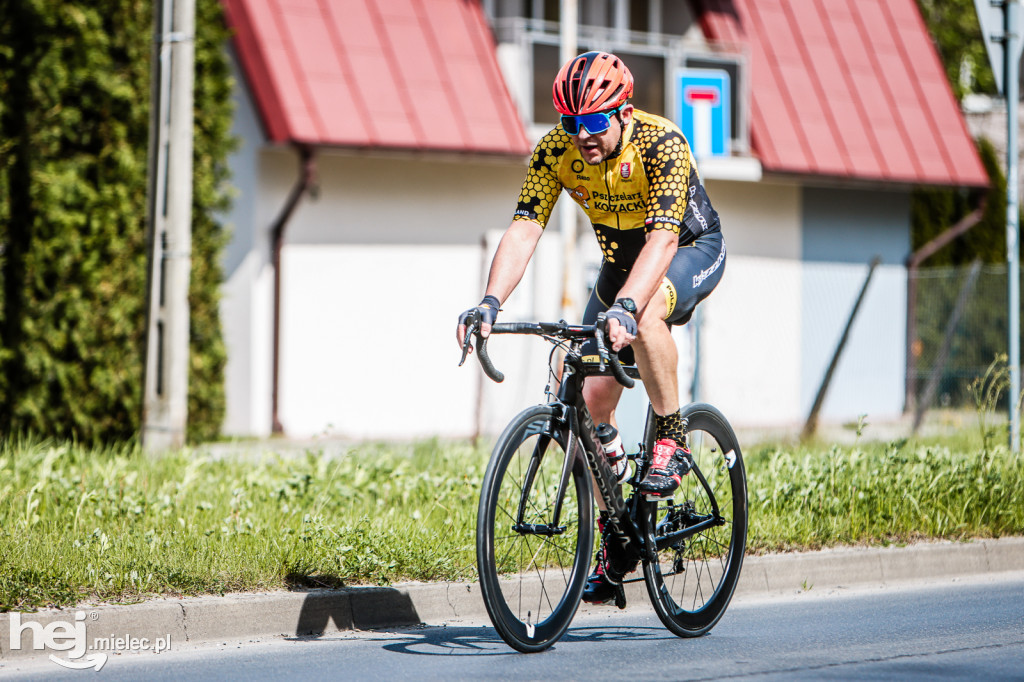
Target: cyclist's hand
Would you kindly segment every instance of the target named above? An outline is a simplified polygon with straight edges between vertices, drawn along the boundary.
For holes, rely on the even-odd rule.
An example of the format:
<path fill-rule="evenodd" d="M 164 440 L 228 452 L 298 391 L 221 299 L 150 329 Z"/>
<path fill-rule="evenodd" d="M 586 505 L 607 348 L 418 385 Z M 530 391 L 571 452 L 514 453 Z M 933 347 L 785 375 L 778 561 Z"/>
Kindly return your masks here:
<path fill-rule="evenodd" d="M 499 312 L 500 304 L 496 297 L 489 295 L 484 297 L 480 304 L 463 312 L 459 317 L 457 329 L 457 341 L 460 348 L 464 346 L 465 337 L 467 332 L 466 325 L 466 321 L 469 316 L 479 310 L 480 320 L 480 331 L 482 336 L 486 337 L 490 334 L 491 328 Z"/>
<path fill-rule="evenodd" d="M 606 313 L 608 319 L 607 338 L 613 352 L 617 352 L 631 343 L 636 337 L 638 329 L 636 319 L 619 304 L 613 304 Z"/>

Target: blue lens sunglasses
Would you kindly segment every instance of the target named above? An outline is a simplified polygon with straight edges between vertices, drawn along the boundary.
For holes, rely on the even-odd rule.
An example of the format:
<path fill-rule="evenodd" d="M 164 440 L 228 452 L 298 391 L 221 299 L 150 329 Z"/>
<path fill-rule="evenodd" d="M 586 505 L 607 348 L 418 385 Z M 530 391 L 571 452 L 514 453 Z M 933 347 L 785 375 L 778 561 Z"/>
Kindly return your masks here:
<path fill-rule="evenodd" d="M 617 114 L 621 109 L 623 105 L 608 111 L 579 115 L 561 115 L 561 125 L 564 131 L 570 135 L 578 135 L 581 125 L 592 135 L 601 133 L 607 130 L 610 126 L 610 120 L 611 116 Z"/>

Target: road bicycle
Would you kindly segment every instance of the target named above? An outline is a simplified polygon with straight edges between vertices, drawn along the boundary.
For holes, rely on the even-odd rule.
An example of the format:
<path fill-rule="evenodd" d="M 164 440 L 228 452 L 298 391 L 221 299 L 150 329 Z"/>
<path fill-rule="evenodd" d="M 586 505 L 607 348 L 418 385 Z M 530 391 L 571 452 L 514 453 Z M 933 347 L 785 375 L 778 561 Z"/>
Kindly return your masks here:
<path fill-rule="evenodd" d="M 613 376 L 624 386 L 632 387 L 639 374 L 635 366 L 623 366 L 605 344 L 607 320 L 602 313 L 595 325 L 571 325 L 565 322 L 495 324 L 490 333 L 538 335 L 553 345 L 549 362 L 550 383 L 546 387 L 547 402 L 525 409 L 508 424 L 496 443 L 484 477 L 478 511 L 476 549 L 481 592 L 493 626 L 508 645 L 521 652 L 539 652 L 551 646 L 565 633 L 579 606 L 589 570 L 595 535 L 593 485 L 609 514 L 610 539 L 622 559 L 642 564 L 643 578 L 623 579 L 623 583 L 643 581 L 658 616 L 670 631 L 683 638 L 706 634 L 722 617 L 732 597 L 741 570 L 746 542 L 748 511 L 744 463 L 736 435 L 724 416 L 713 406 L 697 403 L 682 408 L 686 435 L 680 446 L 689 451 L 688 471 L 671 499 L 648 499 L 636 490 L 648 469 L 655 436 L 651 407 L 638 452 L 627 454 L 633 473 L 624 481 L 633 491 L 627 496 L 608 462 L 583 397 L 584 380 L 592 375 Z M 477 357 L 485 373 L 497 383 L 504 379 L 487 354 L 487 339 L 479 335 L 479 315 L 469 316 L 462 359 L 464 363 L 474 337 Z M 581 353 L 587 339 L 596 340 L 598 361 Z M 615 605 L 625 608 L 625 594 L 619 585 Z M 561 356 L 561 373 L 555 370 Z"/>

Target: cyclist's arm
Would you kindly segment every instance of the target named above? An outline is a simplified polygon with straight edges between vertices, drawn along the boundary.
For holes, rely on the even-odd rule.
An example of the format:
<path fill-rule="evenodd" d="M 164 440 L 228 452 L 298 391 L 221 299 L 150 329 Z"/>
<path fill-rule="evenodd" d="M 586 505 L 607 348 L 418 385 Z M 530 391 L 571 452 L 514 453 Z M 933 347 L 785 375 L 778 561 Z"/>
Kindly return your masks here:
<path fill-rule="evenodd" d="M 518 219 L 513 221 L 502 237 L 491 264 L 485 295 L 493 296 L 503 303 L 519 283 L 534 252 L 544 228 L 538 223 L 531 220 Z M 465 324 L 459 324 L 457 328 L 457 340 L 461 347 L 465 334 Z M 481 336 L 488 337 L 492 326 L 484 322 L 481 326 Z"/>
<path fill-rule="evenodd" d="M 562 189 L 555 168 L 557 161 L 568 148 L 571 143 L 564 131 L 557 127 L 544 136 L 535 148 L 517 203 L 515 217 L 500 242 L 492 263 L 488 280 L 486 295 L 494 295 L 500 303 L 505 301 L 520 281 Z M 485 337 L 489 330 L 489 325 L 483 330 Z"/>
<path fill-rule="evenodd" d="M 544 229 L 539 223 L 529 220 L 514 220 L 503 235 L 491 264 L 485 295 L 493 295 L 501 302 L 505 301 L 519 283 L 532 256 Z"/>

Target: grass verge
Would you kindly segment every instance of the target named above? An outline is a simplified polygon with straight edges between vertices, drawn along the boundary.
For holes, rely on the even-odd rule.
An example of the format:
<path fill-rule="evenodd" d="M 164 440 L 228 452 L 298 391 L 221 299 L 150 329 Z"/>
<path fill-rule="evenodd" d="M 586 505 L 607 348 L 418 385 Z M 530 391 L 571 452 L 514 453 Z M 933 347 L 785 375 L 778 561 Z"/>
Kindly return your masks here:
<path fill-rule="evenodd" d="M 93 450 L 72 444 L 31 441 L 0 445 L 0 611 L 71 605 L 86 599 L 125 602 L 156 595 L 181 595 L 351 584 L 382 584 L 402 580 L 475 580 L 475 518 L 478 493 L 488 455 L 485 449 L 433 441 L 404 446 L 362 445 L 337 458 L 311 451 L 299 456 L 270 455 L 258 460 L 217 458 L 185 451 L 152 460 L 133 447 Z M 746 454 L 751 514 L 749 545 L 752 552 L 816 548 L 835 545 L 903 543 L 921 539 L 988 537 L 1024 534 L 1024 464 L 1008 452 L 960 438 L 955 446 L 924 442 L 864 443 L 849 447 L 759 446 Z"/>

